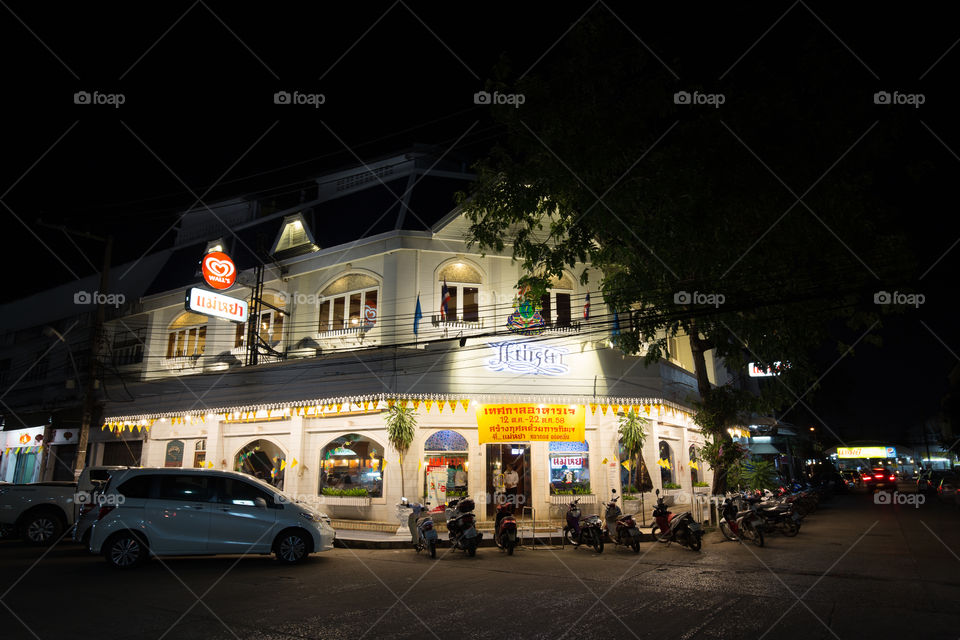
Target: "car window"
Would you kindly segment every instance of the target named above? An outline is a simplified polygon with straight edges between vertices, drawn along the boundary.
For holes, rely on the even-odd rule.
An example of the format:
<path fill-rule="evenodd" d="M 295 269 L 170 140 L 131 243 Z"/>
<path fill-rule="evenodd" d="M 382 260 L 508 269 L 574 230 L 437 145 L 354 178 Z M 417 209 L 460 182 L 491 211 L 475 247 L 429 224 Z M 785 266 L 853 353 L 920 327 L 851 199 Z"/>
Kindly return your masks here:
<path fill-rule="evenodd" d="M 102 482 L 108 480 L 111 474 L 111 471 L 106 469 L 91 469 L 89 473 L 89 477 L 91 481 L 98 481 Z"/>
<path fill-rule="evenodd" d="M 146 475 L 138 475 L 124 482 L 117 487 L 117 492 L 128 498 L 148 498 L 150 493 L 150 487 L 152 476 Z"/>
<path fill-rule="evenodd" d="M 275 507 L 277 506 L 273 495 L 251 484 L 238 479 L 230 478 L 220 478 L 217 500 L 220 503 L 242 506 L 256 506 L 256 498 L 263 498 L 269 507 Z"/>
<path fill-rule="evenodd" d="M 212 494 L 211 477 L 195 475 L 159 475 L 160 483 L 159 498 L 167 499 L 202 502 L 210 500 Z"/>

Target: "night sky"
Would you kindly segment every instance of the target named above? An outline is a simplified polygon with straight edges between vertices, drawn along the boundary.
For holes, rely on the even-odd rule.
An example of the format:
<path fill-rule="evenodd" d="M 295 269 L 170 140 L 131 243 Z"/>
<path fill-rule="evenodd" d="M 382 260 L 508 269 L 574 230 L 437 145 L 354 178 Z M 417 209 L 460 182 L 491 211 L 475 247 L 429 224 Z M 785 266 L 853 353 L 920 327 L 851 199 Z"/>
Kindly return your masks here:
<path fill-rule="evenodd" d="M 91 272 L 101 258 L 98 244 L 80 239 L 77 248 L 57 231 L 36 224 L 38 220 L 117 237 L 115 263 L 135 258 L 159 238 L 159 247 L 168 245 L 177 216 L 197 199 L 269 193 L 281 199 L 295 196 L 299 182 L 322 171 L 354 164 L 419 143 L 436 145 L 469 159 L 481 156 L 502 133 L 485 106 L 474 105 L 473 96 L 503 63 L 514 77 L 536 72 L 567 51 L 559 44 L 586 13 L 607 11 L 633 35 L 632 44 L 647 51 L 678 76 L 677 91 L 693 85 L 733 92 L 762 68 L 789 70 L 806 47 L 817 47 L 834 66 L 831 90 L 849 91 L 851 100 L 868 100 L 876 90 L 924 95 L 924 105 L 871 105 L 878 132 L 890 126 L 909 139 L 890 155 L 881 187 L 915 250 L 917 269 L 903 278 L 927 298 L 919 309 L 886 321 L 873 332 L 885 341 L 882 349 L 863 343 L 842 360 L 829 344 L 820 355 L 825 376 L 810 405 L 815 415 L 795 411 L 785 418 L 838 433 L 843 439 L 896 439 L 906 428 L 936 412 L 960 350 L 960 333 L 953 313 L 960 248 L 954 184 L 960 172 L 960 130 L 955 119 L 960 50 L 955 19 L 938 3 L 885 12 L 868 3 L 740 3 L 725 9 L 687 4 L 679 9 L 639 9 L 613 3 L 497 3 L 442 5 L 435 3 L 292 3 L 244 8 L 233 3 L 91 4 L 51 5 L 15 1 L 0 10 L 0 46 L 4 58 L 2 228 L 11 263 L 24 276 L 5 280 L 4 302 Z M 277 91 L 324 94 L 324 105 L 275 105 Z M 123 94 L 123 105 L 74 105 L 74 93 Z M 822 118 L 846 118 L 843 103 L 812 113 L 810 122 L 784 122 L 783 127 L 805 127 Z M 818 175 L 838 159 L 835 150 L 826 148 Z M 798 100 L 819 90 L 817 86 L 797 86 Z M 859 337 L 838 332 L 849 344 Z"/>

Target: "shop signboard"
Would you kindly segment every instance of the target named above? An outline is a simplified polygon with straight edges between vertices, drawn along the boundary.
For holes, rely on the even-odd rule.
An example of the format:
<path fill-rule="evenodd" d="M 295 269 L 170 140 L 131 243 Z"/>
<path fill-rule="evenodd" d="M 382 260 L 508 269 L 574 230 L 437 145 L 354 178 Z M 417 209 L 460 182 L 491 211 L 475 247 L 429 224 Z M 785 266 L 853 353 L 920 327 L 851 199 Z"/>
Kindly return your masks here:
<path fill-rule="evenodd" d="M 837 447 L 837 458 L 855 458 L 859 459 L 896 457 L 896 451 L 895 447 L 874 446 L 869 446 L 865 447 Z"/>
<path fill-rule="evenodd" d="M 529 344 L 523 341 L 504 341 L 487 343 L 494 351 L 494 356 L 488 359 L 485 365 L 487 370 L 494 372 L 506 372 L 518 374 L 560 376 L 568 374 L 570 370 L 569 364 L 564 360 L 569 354 L 568 348 L 558 347 L 535 343 Z"/>
<path fill-rule="evenodd" d="M 772 363 L 771 367 L 764 368 L 759 366 L 756 362 L 752 362 L 748 363 L 748 375 L 751 377 L 771 377 L 780 375 L 780 370 L 787 367 L 779 361 Z"/>
<path fill-rule="evenodd" d="M 173 440 L 167 443 L 165 451 L 165 467 L 173 467 L 177 468 L 182 467 L 183 456 L 184 452 L 184 445 L 183 441 L 177 440 Z"/>
<path fill-rule="evenodd" d="M 584 458 L 579 456 L 562 456 L 552 455 L 550 458 L 550 465 L 551 469 L 561 469 L 565 467 L 572 470 L 582 469 L 583 467 Z"/>
<path fill-rule="evenodd" d="M 443 505 L 446 501 L 448 474 L 448 467 L 444 465 L 428 468 L 427 479 L 427 499 L 431 505 Z"/>
<path fill-rule="evenodd" d="M 531 441 L 554 441 L 581 442 L 585 441 L 585 407 L 581 405 L 509 404 L 490 404 L 478 407 L 476 414 L 477 418 L 479 439 L 479 443 L 505 443 Z"/>
<path fill-rule="evenodd" d="M 186 295 L 186 310 L 200 314 L 225 319 L 233 322 L 242 323 L 246 321 L 248 312 L 248 305 L 246 301 L 197 287 L 187 289 Z"/>
<path fill-rule="evenodd" d="M 202 261 L 201 268 L 201 272 L 204 279 L 207 284 L 212 287 L 219 290 L 224 290 L 229 288 L 235 283 L 237 275 L 235 264 L 227 254 L 222 252 L 212 252 L 205 255 Z"/>

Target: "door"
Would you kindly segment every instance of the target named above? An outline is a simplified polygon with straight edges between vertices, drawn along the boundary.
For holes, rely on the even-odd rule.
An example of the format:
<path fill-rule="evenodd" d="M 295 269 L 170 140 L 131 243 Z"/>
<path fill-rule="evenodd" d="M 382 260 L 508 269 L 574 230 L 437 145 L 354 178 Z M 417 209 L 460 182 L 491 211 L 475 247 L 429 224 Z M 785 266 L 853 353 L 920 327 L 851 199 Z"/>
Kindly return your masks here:
<path fill-rule="evenodd" d="M 158 485 L 156 497 L 147 500 L 146 513 L 150 528 L 148 535 L 152 551 L 159 555 L 196 554 L 208 553 L 208 541 L 210 525 L 214 477 L 196 474 L 158 474 Z"/>
<path fill-rule="evenodd" d="M 520 515 L 523 507 L 531 504 L 530 498 L 532 494 L 529 458 L 529 444 L 487 444 L 487 491 L 494 499 L 487 502 L 487 517 L 495 515 L 497 505 L 508 502 L 514 503 L 516 515 Z"/>
<path fill-rule="evenodd" d="M 215 501 L 212 506 L 210 525 L 210 553 L 254 553 L 269 552 L 274 538 L 278 511 L 281 506 L 275 502 L 273 495 L 257 486 L 239 479 L 222 477 L 217 479 L 217 488 Z"/>

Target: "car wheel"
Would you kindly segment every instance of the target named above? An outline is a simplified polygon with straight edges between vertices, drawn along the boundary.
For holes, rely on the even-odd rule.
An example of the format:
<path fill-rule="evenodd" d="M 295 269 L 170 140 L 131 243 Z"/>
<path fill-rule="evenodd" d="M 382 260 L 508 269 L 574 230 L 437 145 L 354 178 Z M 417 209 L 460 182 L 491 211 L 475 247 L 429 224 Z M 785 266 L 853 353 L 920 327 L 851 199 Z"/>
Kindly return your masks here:
<path fill-rule="evenodd" d="M 103 556 L 115 569 L 128 569 L 142 564 L 147 557 L 148 551 L 144 542 L 131 533 L 119 533 L 110 538 L 104 546 Z"/>
<path fill-rule="evenodd" d="M 42 511 L 29 517 L 23 524 L 23 538 L 30 544 L 38 546 L 47 546 L 59 539 L 63 532 L 64 527 L 59 517 L 52 513 L 46 511 Z"/>
<path fill-rule="evenodd" d="M 309 554 L 309 543 L 305 534 L 295 531 L 288 531 L 281 534 L 274 546 L 276 558 L 281 562 L 287 564 L 296 564 L 302 562 Z"/>

